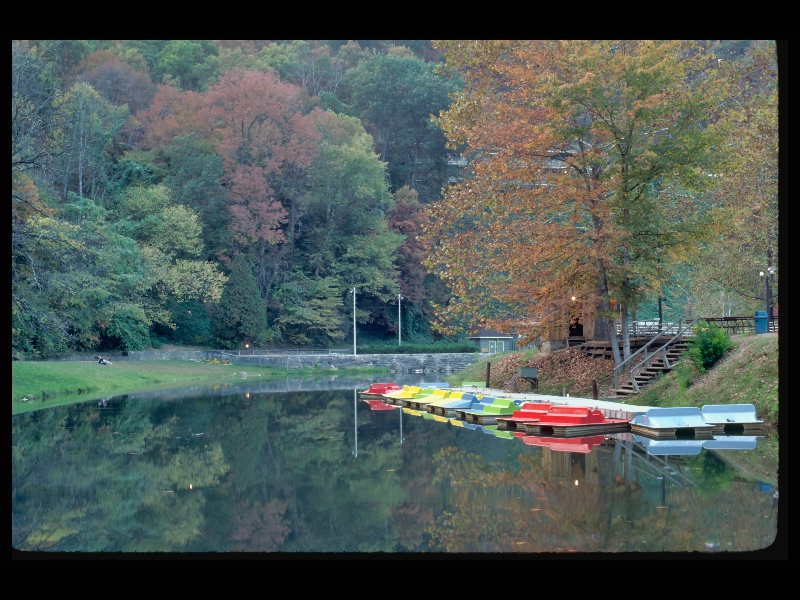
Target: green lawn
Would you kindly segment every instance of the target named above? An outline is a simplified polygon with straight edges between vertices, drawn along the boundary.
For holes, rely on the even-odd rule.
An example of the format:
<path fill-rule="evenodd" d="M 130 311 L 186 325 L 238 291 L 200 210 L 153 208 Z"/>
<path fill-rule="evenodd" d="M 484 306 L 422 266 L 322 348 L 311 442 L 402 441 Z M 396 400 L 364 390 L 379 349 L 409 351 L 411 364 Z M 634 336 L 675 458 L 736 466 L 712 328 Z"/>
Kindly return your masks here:
<path fill-rule="evenodd" d="M 286 369 L 277 368 L 215 364 L 189 361 L 118 361 L 108 366 L 100 365 L 95 361 L 12 361 L 12 414 L 54 406 L 96 399 L 107 396 L 172 387 L 193 383 L 226 383 L 240 378 L 239 372 L 246 370 L 249 378 L 282 378 L 286 376 Z M 341 369 L 336 373 L 343 375 L 376 374 L 389 371 L 387 369 L 360 367 L 349 369 Z M 312 377 L 324 373 L 322 369 L 307 368 L 290 371 L 294 378 Z"/>

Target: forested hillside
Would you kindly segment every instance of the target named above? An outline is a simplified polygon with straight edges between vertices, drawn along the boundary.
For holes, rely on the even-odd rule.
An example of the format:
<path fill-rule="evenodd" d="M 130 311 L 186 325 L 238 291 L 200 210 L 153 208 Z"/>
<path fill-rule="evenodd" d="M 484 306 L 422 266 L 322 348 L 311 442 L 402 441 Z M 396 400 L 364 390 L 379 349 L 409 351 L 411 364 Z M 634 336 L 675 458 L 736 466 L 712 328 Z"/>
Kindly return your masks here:
<path fill-rule="evenodd" d="M 446 288 L 423 268 L 417 234 L 423 218 L 422 207 L 439 197 L 442 186 L 458 167 L 448 166 L 444 135 L 429 118 L 445 108 L 459 81 L 433 73 L 440 56 L 428 42 L 354 42 L 162 40 L 152 41 L 33 40 L 12 42 L 12 351 L 15 356 L 48 356 L 70 350 L 139 349 L 165 342 L 217 346 L 324 346 L 337 343 L 352 331 L 352 298 L 347 291 L 355 287 L 359 335 L 365 342 L 397 338 L 397 295 L 403 295 L 405 341 L 434 342 L 428 323 L 429 300 L 446 301 Z"/>
<path fill-rule="evenodd" d="M 592 281 L 586 261 L 606 260 L 607 290 L 643 318 L 661 294 L 669 313 L 717 314 L 763 306 L 758 271 L 777 262 L 777 88 L 774 44 L 766 42 L 710 42 L 638 49 L 644 62 L 619 66 L 593 45 L 547 48 L 412 40 L 332 41 L 274 40 L 12 40 L 12 358 L 45 358 L 73 351 L 136 350 L 166 343 L 220 347 L 327 347 L 350 343 L 355 288 L 359 344 L 396 340 L 401 295 L 403 341 L 425 343 L 462 333 L 465 325 L 490 320 L 519 327 L 509 315 L 525 312 L 529 321 L 557 296 Z M 583 83 L 619 81 L 620 68 L 641 69 L 633 89 L 635 136 L 673 141 L 630 146 L 638 153 L 627 161 L 598 148 L 622 143 L 614 122 L 606 132 L 594 126 L 613 102 L 597 102 L 604 86 Z M 553 178 L 555 205 L 524 192 L 541 184 L 530 164 L 558 147 L 557 159 L 577 170 L 598 167 L 585 195 L 579 179 Z M 619 221 L 586 206 L 605 195 L 618 199 L 603 206 L 626 217 Z M 593 149 L 577 159 L 567 152 L 573 139 L 593 140 Z M 527 236 L 566 240 L 569 250 L 539 247 Z M 631 176 L 625 194 L 603 177 L 624 172 Z M 535 276 L 511 259 L 533 257 Z M 536 64 L 562 69 L 563 82 Z M 600 111 L 587 121 L 579 107 Z M 626 254 L 613 254 L 625 239 Z M 559 107 L 542 99 L 559 97 Z"/>

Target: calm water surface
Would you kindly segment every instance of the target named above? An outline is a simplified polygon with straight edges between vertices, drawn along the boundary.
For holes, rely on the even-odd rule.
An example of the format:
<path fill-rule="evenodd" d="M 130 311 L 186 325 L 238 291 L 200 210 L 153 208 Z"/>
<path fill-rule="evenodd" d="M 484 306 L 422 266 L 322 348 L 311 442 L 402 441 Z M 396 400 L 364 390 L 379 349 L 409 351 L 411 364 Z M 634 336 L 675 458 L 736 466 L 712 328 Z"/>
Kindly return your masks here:
<path fill-rule="evenodd" d="M 12 546 L 21 550 L 101 552 L 526 552 L 634 552 L 747 551 L 768 548 L 776 537 L 778 508 L 772 485 L 746 479 L 726 465 L 725 456 L 764 443 L 763 438 L 723 438 L 715 442 L 720 449 L 738 444 L 740 450 L 710 449 L 702 441 L 656 442 L 628 434 L 556 441 L 498 437 L 492 430 L 466 429 L 393 410 L 375 411 L 354 396 L 369 382 L 343 390 L 272 391 L 264 385 L 200 389 L 146 397 L 126 396 L 12 416 Z"/>

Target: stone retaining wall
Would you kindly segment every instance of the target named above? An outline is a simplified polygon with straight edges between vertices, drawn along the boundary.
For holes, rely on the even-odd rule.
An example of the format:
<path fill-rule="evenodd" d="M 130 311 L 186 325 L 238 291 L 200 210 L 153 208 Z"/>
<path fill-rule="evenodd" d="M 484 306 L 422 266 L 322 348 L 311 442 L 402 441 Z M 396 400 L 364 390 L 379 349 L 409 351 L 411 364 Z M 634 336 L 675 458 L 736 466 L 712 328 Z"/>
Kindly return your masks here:
<path fill-rule="evenodd" d="M 110 361 L 141 360 L 198 360 L 213 357 L 225 359 L 236 365 L 265 366 L 294 369 L 305 367 L 328 369 L 332 371 L 341 368 L 364 366 L 374 366 L 387 367 L 394 373 L 424 372 L 429 373 L 450 373 L 460 371 L 480 358 L 480 353 L 391 354 L 327 355 L 238 355 L 231 352 L 203 350 L 197 351 L 159 350 L 105 353 Z M 97 354 L 78 354 L 56 359 L 66 361 L 96 361 Z"/>
<path fill-rule="evenodd" d="M 267 366 L 292 369 L 307 367 L 316 367 L 332 370 L 349 367 L 370 366 L 388 367 L 392 373 L 422 372 L 427 373 L 448 373 L 461 371 L 480 357 L 479 353 L 443 353 L 439 354 L 380 354 L 346 355 L 310 355 L 226 356 L 233 364 L 245 366 Z"/>

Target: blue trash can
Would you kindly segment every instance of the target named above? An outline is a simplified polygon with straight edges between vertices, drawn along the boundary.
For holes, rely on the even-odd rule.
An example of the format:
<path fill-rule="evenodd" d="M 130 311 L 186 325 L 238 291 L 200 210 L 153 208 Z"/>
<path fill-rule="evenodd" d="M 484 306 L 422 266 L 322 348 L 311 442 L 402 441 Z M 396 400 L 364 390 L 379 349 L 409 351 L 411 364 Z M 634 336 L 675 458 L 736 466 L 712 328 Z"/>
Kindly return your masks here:
<path fill-rule="evenodd" d="M 755 334 L 766 334 L 768 330 L 767 314 L 766 311 L 756 311 L 754 316 L 755 326 Z"/>

